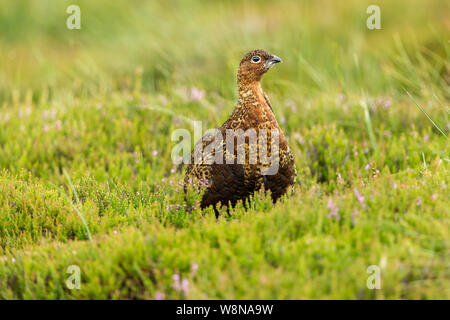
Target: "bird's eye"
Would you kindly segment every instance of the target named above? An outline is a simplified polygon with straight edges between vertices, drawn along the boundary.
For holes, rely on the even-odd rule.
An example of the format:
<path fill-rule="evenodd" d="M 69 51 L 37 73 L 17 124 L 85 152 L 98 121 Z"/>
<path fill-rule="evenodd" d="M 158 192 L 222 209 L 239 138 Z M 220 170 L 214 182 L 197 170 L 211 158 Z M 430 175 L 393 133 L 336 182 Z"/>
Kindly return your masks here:
<path fill-rule="evenodd" d="M 261 57 L 259 56 L 254 56 L 251 58 L 251 62 L 254 63 L 259 63 L 261 61 Z"/>

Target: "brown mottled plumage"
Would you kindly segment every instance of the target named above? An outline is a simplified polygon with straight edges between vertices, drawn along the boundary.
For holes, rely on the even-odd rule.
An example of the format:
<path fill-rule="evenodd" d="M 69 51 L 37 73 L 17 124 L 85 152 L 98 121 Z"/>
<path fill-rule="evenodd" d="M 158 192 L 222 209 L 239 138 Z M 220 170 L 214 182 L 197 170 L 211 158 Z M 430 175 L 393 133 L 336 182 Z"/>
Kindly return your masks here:
<path fill-rule="evenodd" d="M 297 171 L 292 154 L 289 149 L 287 142 L 277 122 L 268 98 L 261 88 L 260 81 L 263 75 L 276 63 L 281 62 L 281 59 L 263 50 L 255 50 L 246 54 L 242 59 L 239 66 L 237 78 L 239 93 L 238 103 L 229 119 L 218 129 L 224 138 L 219 142 L 224 155 L 234 159 L 234 164 L 227 164 L 224 160 L 223 164 L 199 162 L 194 164 L 195 155 L 211 143 L 208 138 L 198 141 L 191 162 L 186 171 L 185 187 L 194 181 L 203 181 L 206 187 L 201 204 L 201 209 L 218 204 L 235 206 L 238 201 L 245 200 L 256 191 L 264 187 L 265 190 L 270 190 L 274 203 L 294 184 Z M 236 160 L 237 150 L 236 142 L 233 150 L 226 150 L 226 129 L 243 130 L 253 129 L 259 134 L 259 129 L 267 129 L 269 138 L 272 130 L 278 130 L 279 136 L 279 152 L 276 158 L 279 162 L 279 168 L 275 175 L 261 175 L 261 169 L 268 168 L 268 164 L 263 164 L 259 161 L 255 164 L 249 164 L 249 152 L 260 152 L 252 147 L 256 146 L 245 141 L 246 158 L 244 164 L 239 164 Z M 267 149 L 271 150 L 270 139 L 268 139 Z"/>

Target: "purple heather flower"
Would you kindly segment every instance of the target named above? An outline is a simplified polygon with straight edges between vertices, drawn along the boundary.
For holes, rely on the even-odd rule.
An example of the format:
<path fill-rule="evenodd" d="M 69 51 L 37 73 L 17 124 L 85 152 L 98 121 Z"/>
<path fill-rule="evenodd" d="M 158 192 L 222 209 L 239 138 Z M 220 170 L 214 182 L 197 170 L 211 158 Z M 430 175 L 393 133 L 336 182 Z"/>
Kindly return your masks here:
<path fill-rule="evenodd" d="M 172 277 L 173 281 L 172 288 L 173 288 L 178 291 L 180 290 L 180 275 L 178 274 L 174 274 Z"/>
<path fill-rule="evenodd" d="M 330 213 L 328 215 L 329 218 L 335 218 L 337 220 L 341 219 L 338 213 L 338 208 L 334 203 L 332 199 L 329 199 L 327 206 L 329 210 L 330 208 Z"/>
<path fill-rule="evenodd" d="M 57 120 L 55 123 L 55 127 L 57 131 L 60 131 L 62 128 L 62 122 L 61 120 Z"/>
<path fill-rule="evenodd" d="M 355 187 L 354 192 L 354 193 L 362 208 L 363 209 L 365 209 L 364 196 L 363 197 Z"/>
<path fill-rule="evenodd" d="M 164 293 L 158 292 L 156 292 L 155 295 L 155 300 L 163 300 L 164 298 Z"/>
<path fill-rule="evenodd" d="M 343 93 L 339 93 L 337 99 L 339 103 L 343 103 L 341 102 L 345 101 L 346 97 L 347 96 Z"/>
<path fill-rule="evenodd" d="M 189 291 L 189 281 L 187 279 L 183 279 L 181 285 L 181 291 L 185 294 L 187 294 Z"/>
<path fill-rule="evenodd" d="M 419 206 L 422 204 L 422 200 L 421 197 L 417 197 L 416 200 L 416 205 Z"/>
<path fill-rule="evenodd" d="M 195 87 L 192 87 L 190 91 L 190 98 L 191 100 L 199 102 L 200 101 L 204 98 L 205 94 L 205 91 L 199 89 Z"/>
<path fill-rule="evenodd" d="M 175 125 L 181 125 L 182 123 L 182 119 L 176 116 L 175 115 L 172 119 L 172 121 L 173 121 Z"/>

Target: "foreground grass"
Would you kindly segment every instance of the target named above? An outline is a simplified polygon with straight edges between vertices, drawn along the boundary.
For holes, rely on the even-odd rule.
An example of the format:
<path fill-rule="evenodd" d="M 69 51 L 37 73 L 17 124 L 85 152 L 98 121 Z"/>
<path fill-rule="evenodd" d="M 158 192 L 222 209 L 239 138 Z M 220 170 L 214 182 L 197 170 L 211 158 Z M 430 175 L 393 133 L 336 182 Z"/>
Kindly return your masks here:
<path fill-rule="evenodd" d="M 301 190 L 274 208 L 263 197 L 257 200 L 252 211 L 236 210 L 231 218 L 221 218 L 217 222 L 212 212 L 200 219 L 188 218 L 188 222 L 182 229 L 168 225 L 154 217 L 130 223 L 133 227 L 123 227 L 117 232 L 107 232 L 91 242 L 77 242 L 46 241 L 38 248 L 27 246 L 22 250 L 7 254 L 0 265 L 2 294 L 6 298 L 153 298 L 158 291 L 169 298 L 413 298 L 443 298 L 448 289 L 447 251 L 446 242 L 449 227 L 444 198 L 448 193 L 439 181 L 449 184 L 448 173 L 436 162 L 426 173 L 413 172 L 374 178 L 368 186 L 358 188 L 365 200 L 361 202 L 353 193 L 345 191 L 323 196 L 320 188 Z M 82 271 L 82 290 L 70 290 L 65 287 L 66 269 L 71 265 L 79 265 Z M 366 289 L 367 267 L 376 264 L 382 267 L 382 290 L 373 291 Z M 173 278 L 174 273 L 188 281 L 187 289 L 178 291 Z M 338 216 L 329 217 L 329 202 L 338 207 Z M 296 207 L 302 211 L 291 210 Z"/>
<path fill-rule="evenodd" d="M 256 13 L 249 4 L 218 4 L 221 10 L 209 5 L 176 3 L 178 15 L 158 2 L 130 8 L 125 2 L 112 6 L 102 3 L 81 2 L 85 24 L 80 34 L 58 28 L 65 11 L 64 0 L 41 11 L 18 2 L 1 4 L 0 77 L 0 297 L 4 299 L 65 298 L 169 299 L 252 298 L 448 299 L 450 286 L 448 264 L 449 197 L 448 146 L 449 57 L 448 32 L 443 14 L 446 1 L 417 2 L 415 11 L 402 10 L 401 1 L 382 2 L 383 30 L 369 33 L 364 27 L 366 2 L 354 1 L 338 6 L 280 1 L 274 11 L 272 2 L 261 2 Z M 236 100 L 234 75 L 238 59 L 248 48 L 263 47 L 283 57 L 286 63 L 269 72 L 263 83 L 294 153 L 299 173 L 295 190 L 274 207 L 263 193 L 256 196 L 248 212 L 239 207 L 216 220 L 213 212 L 186 211 L 180 183 L 185 168 L 172 164 L 170 134 L 177 128 L 191 129 L 190 120 L 203 120 L 205 128 L 215 127 L 228 117 Z M 81 272 L 81 290 L 69 290 L 66 284 L 68 266 L 79 265 Z M 379 291 L 367 289 L 368 266 L 380 266 L 382 287 Z M 25 17 L 34 28 L 25 29 L 16 16 Z M 194 207 L 199 195 L 191 194 L 188 200 Z M 292 41 L 295 34 L 301 34 L 301 42 Z M 239 17 L 246 23 L 229 23 Z"/>

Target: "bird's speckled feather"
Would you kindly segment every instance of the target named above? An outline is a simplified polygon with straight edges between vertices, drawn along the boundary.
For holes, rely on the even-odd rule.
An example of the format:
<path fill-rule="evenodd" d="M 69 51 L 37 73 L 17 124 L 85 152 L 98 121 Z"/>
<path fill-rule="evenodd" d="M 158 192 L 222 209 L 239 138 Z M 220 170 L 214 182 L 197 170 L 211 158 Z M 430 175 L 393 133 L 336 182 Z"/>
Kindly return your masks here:
<path fill-rule="evenodd" d="M 263 50 L 255 50 L 245 54 L 240 63 L 237 77 L 239 94 L 238 102 L 231 116 L 219 129 L 223 137 L 223 141 L 220 145 L 226 157 L 231 157 L 235 160 L 233 164 L 218 164 L 194 163 L 195 152 L 192 156 L 191 163 L 187 169 L 184 182 L 185 186 L 196 181 L 205 181 L 206 187 L 201 203 L 201 208 L 205 208 L 211 205 L 216 206 L 216 204 L 235 206 L 238 201 L 245 200 L 256 191 L 264 187 L 265 190 L 270 190 L 274 203 L 287 192 L 288 188 L 294 184 L 297 173 L 293 156 L 289 148 L 285 137 L 278 124 L 267 96 L 261 88 L 260 81 L 262 77 L 275 62 L 282 62 L 279 58 Z M 279 152 L 277 156 L 279 161 L 279 171 L 273 175 L 261 175 L 261 169 L 270 165 L 263 164 L 259 161 L 255 164 L 250 164 L 248 160 L 248 152 L 258 152 L 258 150 L 248 151 L 255 145 L 249 144 L 247 139 L 244 143 L 247 156 L 243 164 L 238 164 L 236 160 L 236 142 L 233 150 L 226 150 L 226 129 L 241 129 L 245 131 L 253 128 L 259 136 L 259 129 L 266 129 L 270 138 L 270 130 L 278 130 L 279 136 Z M 206 138 L 196 143 L 196 152 L 201 152 L 210 143 Z M 261 61 L 255 64 L 250 60 L 255 56 L 261 57 Z M 271 150 L 269 138 L 268 140 L 268 150 Z M 201 143 L 203 148 L 198 148 Z"/>

